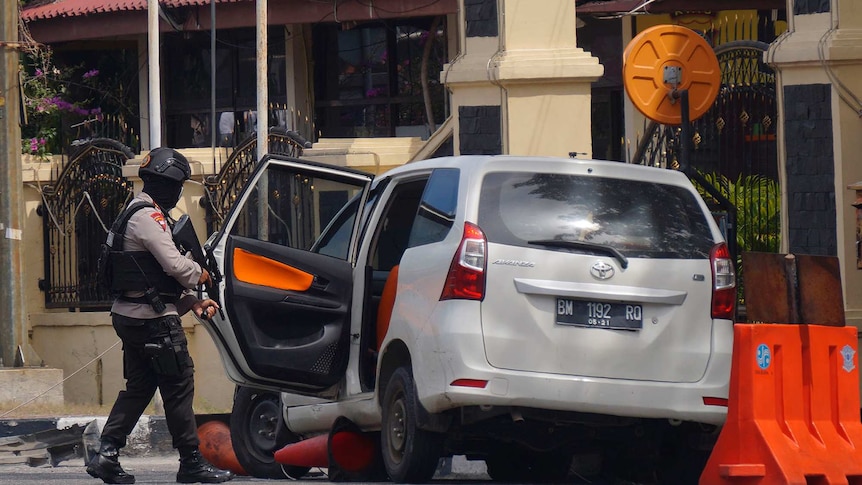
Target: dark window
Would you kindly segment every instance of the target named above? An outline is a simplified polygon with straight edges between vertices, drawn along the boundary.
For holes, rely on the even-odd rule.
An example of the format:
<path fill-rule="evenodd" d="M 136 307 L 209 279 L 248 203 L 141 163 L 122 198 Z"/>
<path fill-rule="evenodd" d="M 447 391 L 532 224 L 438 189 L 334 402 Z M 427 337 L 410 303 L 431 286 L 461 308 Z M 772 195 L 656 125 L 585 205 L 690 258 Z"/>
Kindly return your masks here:
<path fill-rule="evenodd" d="M 714 243 L 708 224 L 695 195 L 681 187 L 631 180 L 556 174 L 534 174 L 501 172 L 488 174 L 483 181 L 479 209 L 479 224 L 490 242 L 533 248 L 527 241 L 540 240 L 586 242 L 614 247 L 629 257 L 690 259 L 707 258 Z"/>
<path fill-rule="evenodd" d="M 347 203 L 344 209 L 333 207 L 333 202 L 345 201 L 361 192 L 362 186 L 350 181 L 326 180 L 290 167 L 271 165 L 249 190 L 249 195 L 239 210 L 230 230 L 231 235 L 257 239 L 299 249 L 310 249 L 342 259 L 346 258 L 356 210 L 357 202 Z M 326 244 L 321 242 L 315 243 L 329 225 L 334 226 L 326 232 L 330 245 L 326 253 L 320 248 Z"/>
<path fill-rule="evenodd" d="M 211 130 L 215 129 L 219 145 L 232 146 L 238 140 L 254 132 L 257 120 L 256 105 L 256 51 L 255 28 L 217 30 L 216 59 L 216 119 L 211 121 L 211 41 L 209 32 L 188 32 L 164 34 L 163 46 L 164 79 L 166 144 L 175 147 L 209 147 L 211 142 Z M 268 75 L 269 101 L 273 104 L 284 104 L 287 100 L 284 28 L 272 27 L 268 33 Z M 270 125 L 274 127 L 287 121 L 279 112 L 273 112 Z"/>
<path fill-rule="evenodd" d="M 445 238 L 452 226 L 456 215 L 460 173 L 459 169 L 437 169 L 433 173 L 425 189 L 414 226 L 410 235 L 408 247 L 414 247 L 441 241 Z"/>
<path fill-rule="evenodd" d="M 321 24 L 314 28 L 316 130 L 323 137 L 355 137 L 428 136 L 426 113 L 423 97 L 421 73 L 424 49 L 427 43 L 431 42 L 427 69 L 428 83 L 435 123 L 441 123 L 445 119 L 444 90 L 439 81 L 439 73 L 447 60 L 445 28 L 441 22 L 435 33 L 429 33 L 433 18 L 415 18 L 366 23 L 347 30 L 343 25 Z"/>
<path fill-rule="evenodd" d="M 408 246 L 408 241 L 414 222 L 420 201 L 427 179 L 422 179 L 399 183 L 394 189 L 388 200 L 386 209 L 378 224 L 375 248 L 372 252 L 370 264 L 374 270 L 390 271 L 393 266 L 399 264 L 401 257 Z"/>

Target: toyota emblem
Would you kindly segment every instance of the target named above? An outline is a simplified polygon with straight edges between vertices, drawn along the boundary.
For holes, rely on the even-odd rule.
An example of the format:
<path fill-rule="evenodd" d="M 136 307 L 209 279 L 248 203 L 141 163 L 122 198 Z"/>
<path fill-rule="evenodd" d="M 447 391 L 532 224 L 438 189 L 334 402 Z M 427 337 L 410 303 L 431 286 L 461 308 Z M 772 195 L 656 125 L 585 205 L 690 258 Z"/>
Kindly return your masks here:
<path fill-rule="evenodd" d="M 590 270 L 590 274 L 594 277 L 600 280 L 606 280 L 612 277 L 615 271 L 613 267 L 609 264 L 603 261 L 598 261 L 593 264 Z"/>

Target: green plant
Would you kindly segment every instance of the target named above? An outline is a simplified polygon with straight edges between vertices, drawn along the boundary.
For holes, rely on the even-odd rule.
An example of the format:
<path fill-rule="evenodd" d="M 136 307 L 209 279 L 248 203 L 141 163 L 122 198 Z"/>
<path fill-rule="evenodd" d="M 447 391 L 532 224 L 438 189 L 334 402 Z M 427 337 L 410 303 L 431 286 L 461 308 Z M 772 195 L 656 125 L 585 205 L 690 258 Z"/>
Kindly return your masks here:
<path fill-rule="evenodd" d="M 128 74 L 130 61 L 125 50 L 95 51 L 69 50 L 55 54 L 50 46 L 36 42 L 29 33 L 26 23 L 22 20 L 19 24 L 19 36 L 22 40 L 22 52 L 19 59 L 19 65 L 24 121 L 21 128 L 22 142 L 22 152 L 46 159 L 52 154 L 62 153 L 69 139 L 99 136 L 104 131 L 103 112 L 110 113 L 114 121 L 123 124 L 124 120 L 137 118 L 137 94 L 130 90 L 131 82 Z M 19 10 L 25 6 L 19 3 Z"/>
<path fill-rule="evenodd" d="M 70 87 L 79 86 L 96 92 L 99 72 L 95 69 L 85 70 L 82 66 L 60 69 L 52 64 L 50 50 L 46 49 L 41 52 L 28 53 L 23 56 L 21 66 L 22 80 L 23 105 L 26 112 L 26 122 L 22 127 L 22 152 L 46 159 L 51 153 L 60 153 L 58 130 L 62 119 L 77 118 L 84 119 L 88 118 L 101 119 L 101 107 L 88 107 L 93 101 L 89 99 L 70 101 Z"/>
<path fill-rule="evenodd" d="M 756 175 L 741 175 L 734 181 L 721 174 L 708 173 L 702 175 L 706 181 L 718 189 L 736 208 L 735 238 L 737 250 L 738 303 L 744 305 L 744 283 L 742 259 L 742 252 L 778 252 L 780 248 L 780 209 L 781 197 L 778 182 L 767 177 Z M 694 184 L 709 206 L 717 206 L 719 202 L 701 187 Z"/>
<path fill-rule="evenodd" d="M 711 173 L 703 175 L 706 181 L 716 187 L 736 208 L 736 240 L 739 251 L 751 251 L 778 252 L 780 243 L 780 193 L 778 183 L 771 179 L 758 175 L 741 175 L 734 181 L 721 174 Z M 699 187 L 699 190 L 707 202 L 717 204 L 714 198 Z"/>

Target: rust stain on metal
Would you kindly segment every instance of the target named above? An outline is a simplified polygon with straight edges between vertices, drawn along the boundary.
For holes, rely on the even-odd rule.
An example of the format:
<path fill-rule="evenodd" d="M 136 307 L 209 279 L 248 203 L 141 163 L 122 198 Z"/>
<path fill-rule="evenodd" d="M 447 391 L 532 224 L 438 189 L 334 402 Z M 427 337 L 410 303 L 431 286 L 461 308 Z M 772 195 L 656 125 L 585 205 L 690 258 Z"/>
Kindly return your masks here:
<path fill-rule="evenodd" d="M 843 297 L 841 285 L 839 261 L 836 257 L 797 255 L 800 306 L 802 321 L 808 323 L 836 326 L 845 326 L 845 319 Z"/>
<path fill-rule="evenodd" d="M 744 252 L 742 258 L 744 285 L 744 293 L 747 317 L 748 322 L 787 323 L 791 322 L 789 295 L 787 284 L 784 255 L 772 253 Z"/>
<path fill-rule="evenodd" d="M 817 324 L 821 325 L 840 326 L 845 325 L 843 297 L 841 285 L 839 261 L 836 257 L 827 256 L 780 254 L 752 252 L 747 252 L 743 254 L 744 280 L 744 292 L 748 322 Z"/>

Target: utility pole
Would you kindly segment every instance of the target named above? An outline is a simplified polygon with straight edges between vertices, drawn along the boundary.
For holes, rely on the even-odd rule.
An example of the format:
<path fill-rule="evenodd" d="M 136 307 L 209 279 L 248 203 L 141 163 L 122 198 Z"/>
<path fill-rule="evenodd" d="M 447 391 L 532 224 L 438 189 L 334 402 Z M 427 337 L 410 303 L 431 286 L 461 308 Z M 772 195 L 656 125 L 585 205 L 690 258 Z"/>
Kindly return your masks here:
<path fill-rule="evenodd" d="M 23 248 L 22 237 L 23 203 L 22 198 L 23 186 L 21 169 L 20 110 L 18 32 L 18 1 L 3 1 L 0 13 L 0 53 L 2 57 L 0 64 L 0 283 L 0 348 L 3 366 L 24 365 L 22 349 L 29 349 L 27 338 L 25 302 L 23 296 Z"/>

